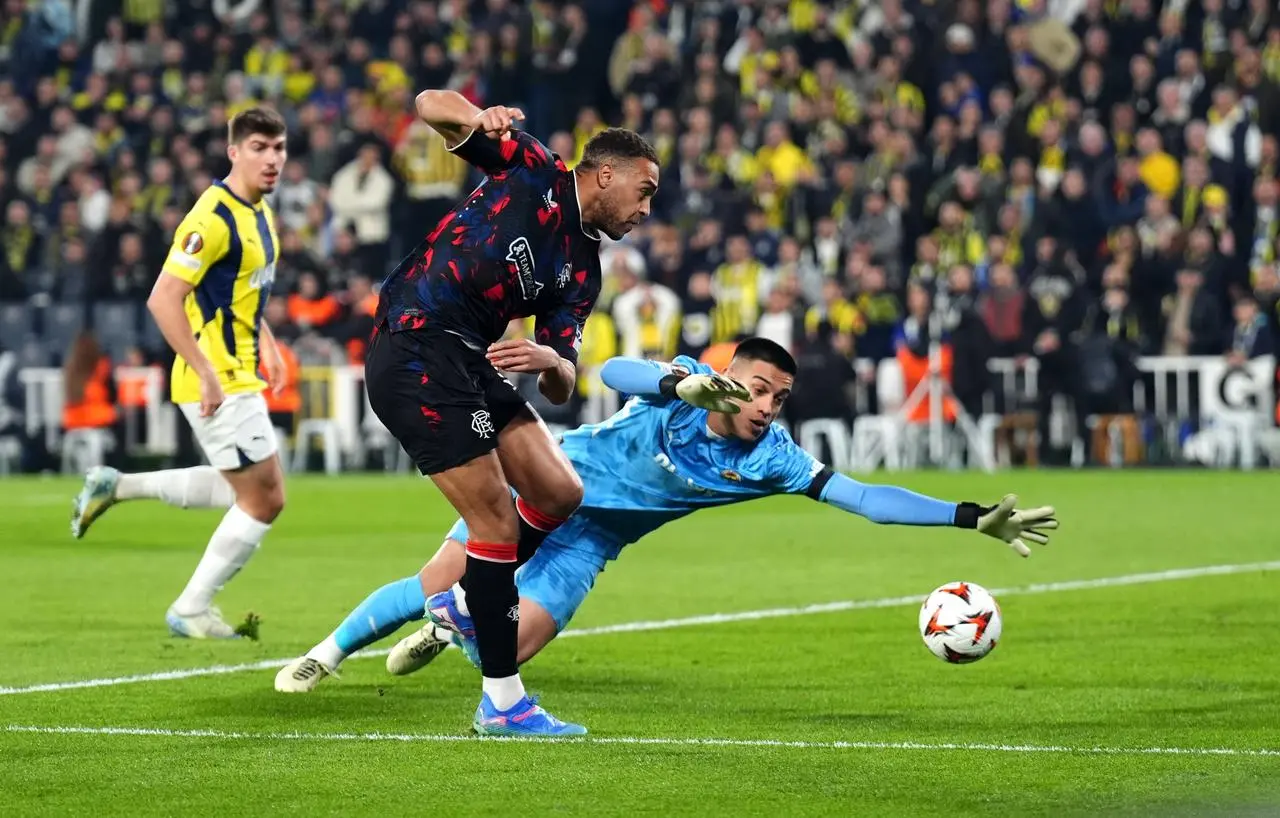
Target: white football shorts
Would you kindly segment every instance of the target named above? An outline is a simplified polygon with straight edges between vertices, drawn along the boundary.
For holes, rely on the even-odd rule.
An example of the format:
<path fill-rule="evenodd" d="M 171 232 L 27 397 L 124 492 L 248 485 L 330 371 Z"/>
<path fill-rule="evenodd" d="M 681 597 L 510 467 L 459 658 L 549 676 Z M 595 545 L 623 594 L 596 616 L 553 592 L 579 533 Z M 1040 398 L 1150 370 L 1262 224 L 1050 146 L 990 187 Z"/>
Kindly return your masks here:
<path fill-rule="evenodd" d="M 230 394 L 211 417 L 201 417 L 199 402 L 179 404 L 181 409 L 211 465 L 221 471 L 237 470 L 268 459 L 277 453 L 278 449 L 276 434 L 271 422 L 265 399 L 261 393 Z"/>

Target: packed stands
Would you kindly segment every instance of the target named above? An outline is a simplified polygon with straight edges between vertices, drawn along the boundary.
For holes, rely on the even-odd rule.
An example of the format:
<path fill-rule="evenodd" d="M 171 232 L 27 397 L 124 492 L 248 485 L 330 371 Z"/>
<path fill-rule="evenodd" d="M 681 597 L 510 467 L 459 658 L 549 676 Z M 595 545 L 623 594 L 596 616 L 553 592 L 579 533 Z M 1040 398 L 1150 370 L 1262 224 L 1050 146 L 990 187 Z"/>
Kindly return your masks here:
<path fill-rule="evenodd" d="M 359 370 L 380 279 L 477 179 L 411 111 L 421 88 L 452 87 L 476 103 L 522 106 L 527 128 L 571 163 L 597 129 L 616 123 L 645 133 L 665 162 L 652 220 L 604 253 L 605 294 L 585 333 L 580 393 L 567 409 L 539 406 L 555 424 L 597 419 L 615 405 L 591 370 L 612 354 L 722 356 L 736 338 L 757 333 L 786 344 L 799 357 L 802 375 L 787 421 L 835 460 L 859 467 L 917 462 L 969 464 L 1166 461 L 1250 462 L 1276 424 L 1274 380 L 1280 293 L 1280 13 L 1266 0 L 999 0 L 836 2 L 813 0 L 440 0 L 7 0 L 0 21 L 0 468 L 79 468 L 84 457 L 196 457 L 165 405 L 166 346 L 142 306 L 180 218 L 204 188 L 226 170 L 226 117 L 264 102 L 288 119 L 291 162 L 274 198 L 283 248 L 267 318 L 298 360 L 298 381 L 278 412 L 301 469 L 316 442 L 337 468 L 400 462 L 364 411 Z"/>

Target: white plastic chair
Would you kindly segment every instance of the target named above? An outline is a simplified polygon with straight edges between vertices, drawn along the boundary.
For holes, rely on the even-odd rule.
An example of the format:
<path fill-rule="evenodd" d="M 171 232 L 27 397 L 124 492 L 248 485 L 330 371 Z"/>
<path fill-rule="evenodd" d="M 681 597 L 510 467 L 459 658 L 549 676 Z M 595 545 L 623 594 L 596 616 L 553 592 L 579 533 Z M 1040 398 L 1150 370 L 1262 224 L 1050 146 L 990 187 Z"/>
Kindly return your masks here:
<path fill-rule="evenodd" d="M 341 471 L 341 451 L 339 429 L 334 420 L 315 418 L 303 421 L 299 424 L 293 453 L 291 471 L 305 471 L 312 439 L 319 439 L 322 447 L 325 474 L 336 475 Z"/>
<path fill-rule="evenodd" d="M 851 449 L 851 437 L 849 427 L 839 419 L 830 418 L 809 420 L 801 423 L 798 428 L 799 446 L 820 460 L 822 456 L 822 443 L 824 439 L 831 454 L 829 464 L 835 471 L 844 472 L 849 470 Z"/>
<path fill-rule="evenodd" d="M 71 429 L 63 435 L 61 451 L 61 466 L 63 474 L 82 474 L 92 467 L 104 464 L 106 454 L 115 448 L 114 436 L 110 430 L 98 428 Z"/>

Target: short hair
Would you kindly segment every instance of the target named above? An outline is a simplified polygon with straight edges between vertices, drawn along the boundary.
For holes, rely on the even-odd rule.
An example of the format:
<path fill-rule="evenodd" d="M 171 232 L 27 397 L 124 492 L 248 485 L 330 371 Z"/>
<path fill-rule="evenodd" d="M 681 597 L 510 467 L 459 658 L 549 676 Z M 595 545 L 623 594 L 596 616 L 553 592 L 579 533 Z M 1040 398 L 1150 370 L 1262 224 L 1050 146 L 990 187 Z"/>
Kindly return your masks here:
<path fill-rule="evenodd" d="M 651 144 L 636 132 L 623 128 L 611 127 L 603 130 L 591 137 L 584 147 L 583 155 L 577 166 L 586 169 L 592 169 L 617 159 L 644 159 L 652 162 L 656 165 L 660 164 L 658 154 Z"/>
<path fill-rule="evenodd" d="M 228 140 L 230 144 L 237 144 L 254 135 L 259 135 L 274 138 L 284 135 L 287 128 L 283 118 L 277 111 L 264 107 L 253 107 L 240 112 L 231 118 L 228 124 Z"/>
<path fill-rule="evenodd" d="M 773 365 L 783 372 L 795 377 L 798 369 L 795 359 L 786 349 L 774 341 L 761 337 L 751 337 L 742 341 L 736 348 L 732 360 L 760 361 Z"/>

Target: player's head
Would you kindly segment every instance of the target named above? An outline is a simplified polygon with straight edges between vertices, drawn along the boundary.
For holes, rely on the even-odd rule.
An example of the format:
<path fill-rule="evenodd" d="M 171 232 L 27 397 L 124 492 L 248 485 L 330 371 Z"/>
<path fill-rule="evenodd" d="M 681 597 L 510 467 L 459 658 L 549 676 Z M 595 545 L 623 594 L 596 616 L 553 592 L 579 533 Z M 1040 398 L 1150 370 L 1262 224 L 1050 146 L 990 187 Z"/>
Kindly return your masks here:
<path fill-rule="evenodd" d="M 582 159 L 575 168 L 584 223 L 598 229 L 615 241 L 620 239 L 647 217 L 650 211 L 650 199 L 657 190 L 659 179 L 659 163 L 656 151 L 643 137 L 631 130 L 620 128 L 608 128 L 596 134 L 585 145 Z"/>
<path fill-rule="evenodd" d="M 748 401 L 740 402 L 741 410 L 737 415 L 721 415 L 731 436 L 750 442 L 756 441 L 766 433 L 772 421 L 776 419 L 792 390 L 797 370 L 796 360 L 785 348 L 773 341 L 758 336 L 744 340 L 738 345 L 725 374 L 744 385 L 752 396 Z"/>
<path fill-rule="evenodd" d="M 286 125 L 281 115 L 271 109 L 256 107 L 237 113 L 228 124 L 228 155 L 232 163 L 232 175 L 237 177 L 240 183 L 250 191 L 263 194 L 273 192 L 287 158 L 286 135 Z"/>

